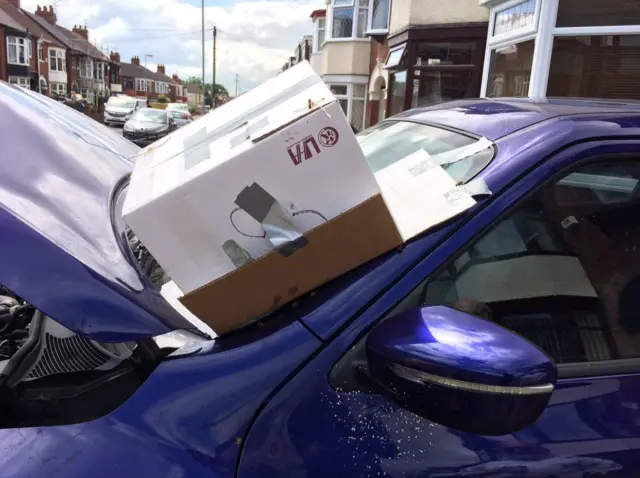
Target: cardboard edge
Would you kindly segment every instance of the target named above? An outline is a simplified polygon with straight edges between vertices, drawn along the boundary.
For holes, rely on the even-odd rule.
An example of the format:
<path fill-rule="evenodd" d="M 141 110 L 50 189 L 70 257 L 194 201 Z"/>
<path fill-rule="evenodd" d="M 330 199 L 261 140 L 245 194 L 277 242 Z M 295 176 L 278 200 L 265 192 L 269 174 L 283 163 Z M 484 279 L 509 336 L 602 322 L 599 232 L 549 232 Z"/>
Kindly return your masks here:
<path fill-rule="evenodd" d="M 302 236 L 306 236 L 316 230 L 323 227 L 332 221 L 347 214 L 356 209 L 379 198 L 384 201 L 381 193 L 377 193 L 361 203 L 351 208 L 336 216 L 326 223 L 323 223 L 305 232 Z M 243 269 L 253 263 L 253 261 L 245 265 L 215 279 L 183 295 L 179 299 L 182 304 L 182 299 L 200 292 L 212 283 L 223 279 L 238 273 Z M 265 254 L 254 260 L 258 261 L 270 256 L 279 254 L 277 250 L 272 250 Z M 398 245 L 403 245 L 404 241 L 398 230 L 397 232 L 398 238 Z M 294 252 L 293 256 L 295 256 Z"/>

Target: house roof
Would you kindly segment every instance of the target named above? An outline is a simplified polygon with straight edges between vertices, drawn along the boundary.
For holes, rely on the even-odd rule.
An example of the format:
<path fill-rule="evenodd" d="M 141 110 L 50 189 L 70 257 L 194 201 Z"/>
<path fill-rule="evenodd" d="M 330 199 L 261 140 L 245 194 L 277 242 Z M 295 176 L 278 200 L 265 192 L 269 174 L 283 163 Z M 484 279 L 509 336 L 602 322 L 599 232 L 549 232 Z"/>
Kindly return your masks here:
<path fill-rule="evenodd" d="M 177 85 L 178 83 L 171 77 L 163 73 L 157 72 L 152 73 L 157 80 L 158 81 L 162 81 L 171 85 Z"/>
<path fill-rule="evenodd" d="M 35 14 L 27 12 L 23 12 L 28 16 L 65 46 L 66 47 L 77 52 L 83 53 L 95 59 L 97 59 L 110 62 L 110 59 L 88 41 L 81 36 L 59 25 L 52 25 L 42 18 Z"/>
<path fill-rule="evenodd" d="M 310 18 L 314 19 L 317 18 L 322 18 L 326 16 L 326 9 L 317 9 L 319 10 L 315 10 L 311 13 Z"/>
<path fill-rule="evenodd" d="M 144 78 L 149 79 L 156 80 L 154 73 L 144 67 L 131 63 L 120 62 L 120 76 L 130 77 L 135 78 Z"/>
<path fill-rule="evenodd" d="M 0 9 L 0 25 L 4 25 L 14 30 L 22 32 L 26 32 L 27 30 L 17 22 L 8 14 L 2 9 Z M 0 6 L 4 6 L 4 4 L 0 4 Z"/>
<path fill-rule="evenodd" d="M 0 0 L 0 13 L 3 13 L 7 15 L 29 32 L 35 36 L 41 38 L 48 43 L 58 47 L 65 47 L 62 43 L 56 39 L 39 24 L 35 21 L 27 14 L 13 5 Z"/>
<path fill-rule="evenodd" d="M 188 92 L 194 94 L 199 94 L 202 92 L 199 84 L 190 83 L 183 86 L 186 86 Z"/>

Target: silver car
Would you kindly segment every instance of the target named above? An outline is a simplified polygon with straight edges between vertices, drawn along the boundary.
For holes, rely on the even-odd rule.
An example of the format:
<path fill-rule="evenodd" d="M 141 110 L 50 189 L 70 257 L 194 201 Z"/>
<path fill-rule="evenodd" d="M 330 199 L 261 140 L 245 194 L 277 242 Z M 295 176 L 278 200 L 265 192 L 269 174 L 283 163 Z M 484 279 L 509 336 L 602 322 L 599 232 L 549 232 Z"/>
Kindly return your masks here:
<path fill-rule="evenodd" d="M 127 96 L 113 96 L 108 99 L 104 109 L 104 116 L 103 120 L 105 125 L 124 125 L 125 122 L 129 120 L 135 111 L 139 106 L 135 98 Z"/>
<path fill-rule="evenodd" d="M 192 117 L 188 110 L 189 109 L 182 110 L 184 109 L 171 109 L 167 108 L 167 112 L 171 115 L 175 122 L 178 127 L 181 127 L 193 121 Z"/>

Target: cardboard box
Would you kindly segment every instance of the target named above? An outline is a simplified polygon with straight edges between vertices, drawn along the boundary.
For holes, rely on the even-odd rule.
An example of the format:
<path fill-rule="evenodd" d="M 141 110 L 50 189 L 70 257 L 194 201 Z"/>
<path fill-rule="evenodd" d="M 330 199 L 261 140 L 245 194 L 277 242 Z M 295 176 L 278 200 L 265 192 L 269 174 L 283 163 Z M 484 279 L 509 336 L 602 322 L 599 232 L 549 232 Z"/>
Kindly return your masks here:
<path fill-rule="evenodd" d="M 287 227 L 300 235 L 352 209 L 380 193 L 379 189 L 340 105 L 327 87 L 307 63 L 303 63 L 239 97 L 141 151 L 137 159 L 123 210 L 123 218 L 184 293 L 189 293 L 235 271 L 237 267 L 228 253 L 227 246 L 231 240 L 256 260 L 274 249 L 274 241 L 265 235 L 264 207 L 271 197 L 280 204 L 289 224 L 275 224 L 287 238 Z"/>
<path fill-rule="evenodd" d="M 240 327 L 400 245 L 433 226 L 475 204 L 469 195 L 455 189 L 453 179 L 422 149 L 373 175 L 338 101 L 306 62 L 293 68 L 143 150 L 139 155 L 122 213 L 126 221 L 184 294 L 179 300 L 191 312 L 220 335 Z M 233 262 L 247 252 L 253 260 L 239 267 Z M 276 221 L 263 219 L 279 208 L 281 213 Z"/>
<path fill-rule="evenodd" d="M 183 296 L 180 300 L 191 312 L 213 328 L 218 335 L 222 335 L 266 314 L 335 278 L 402 244 L 402 240 L 386 205 L 381 195 L 377 195 L 334 219 L 306 233 L 308 244 L 287 258 L 275 251 L 217 280 Z"/>

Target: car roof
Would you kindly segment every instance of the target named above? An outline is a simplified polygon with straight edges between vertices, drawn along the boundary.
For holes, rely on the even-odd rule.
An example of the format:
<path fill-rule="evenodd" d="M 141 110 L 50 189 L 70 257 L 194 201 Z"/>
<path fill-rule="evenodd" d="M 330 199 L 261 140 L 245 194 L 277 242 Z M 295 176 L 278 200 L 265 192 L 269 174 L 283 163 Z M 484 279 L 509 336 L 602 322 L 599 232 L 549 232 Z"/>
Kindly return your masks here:
<path fill-rule="evenodd" d="M 519 130 L 556 117 L 585 114 L 624 113 L 640 113 L 640 102 L 636 102 L 609 100 L 561 98 L 532 99 L 528 98 L 502 98 L 490 99 L 484 98 L 452 101 L 435 105 L 412 109 L 394 116 L 388 120 L 409 120 L 429 124 L 435 124 L 463 131 L 495 141 Z"/>

